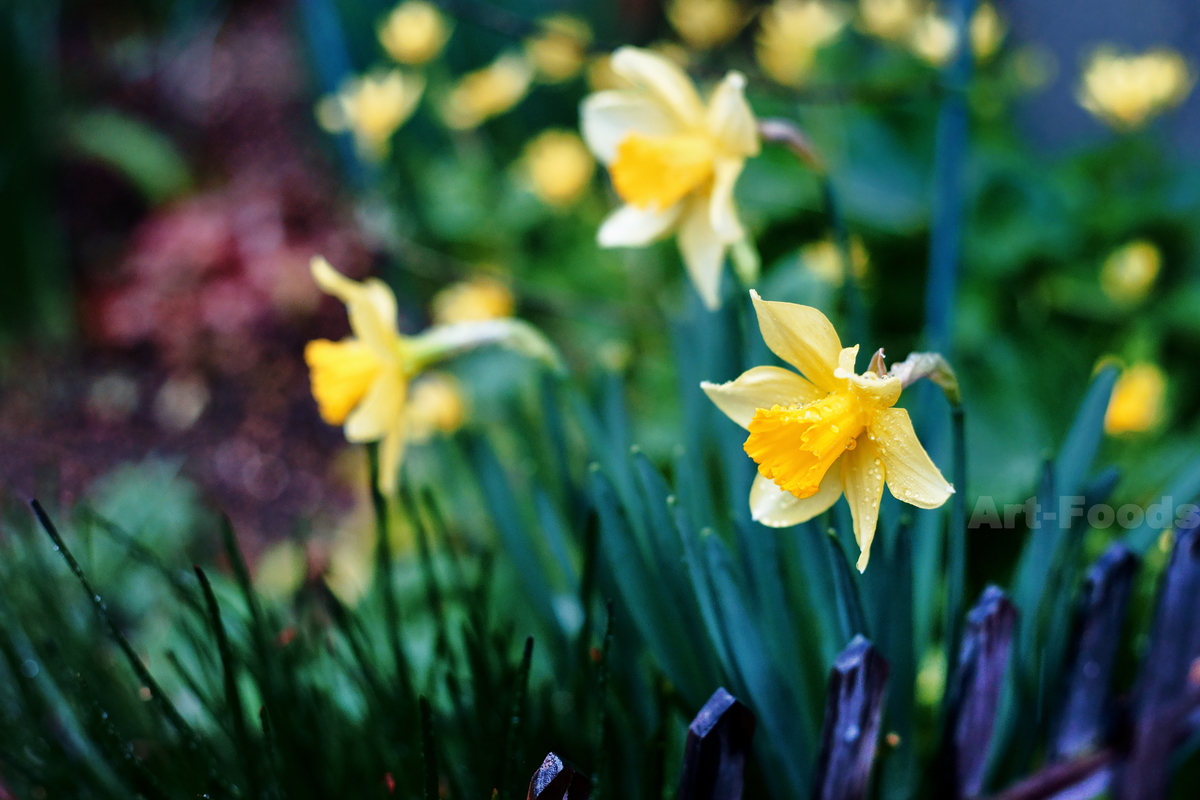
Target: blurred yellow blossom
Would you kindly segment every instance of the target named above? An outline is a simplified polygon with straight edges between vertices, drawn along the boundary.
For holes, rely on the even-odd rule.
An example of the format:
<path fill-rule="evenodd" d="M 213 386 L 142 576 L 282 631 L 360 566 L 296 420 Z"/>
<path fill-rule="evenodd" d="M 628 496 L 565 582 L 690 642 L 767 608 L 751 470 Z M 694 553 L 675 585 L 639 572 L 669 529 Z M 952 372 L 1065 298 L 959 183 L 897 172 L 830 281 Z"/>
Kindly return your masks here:
<path fill-rule="evenodd" d="M 1105 261 L 1100 272 L 1100 285 L 1105 294 L 1116 303 L 1124 305 L 1133 305 L 1144 299 L 1154 284 L 1161 268 L 1161 255 L 1159 249 L 1151 242 L 1144 240 L 1136 240 L 1116 249 Z"/>
<path fill-rule="evenodd" d="M 813 66 L 817 50 L 837 38 L 848 21 L 849 14 L 843 7 L 821 0 L 776 0 L 761 16 L 761 26 L 756 42 L 756 57 L 764 72 L 781 85 L 797 87 L 804 81 Z"/>
<path fill-rule="evenodd" d="M 497 58 L 492 64 L 463 76 L 451 90 L 442 107 L 444 121 L 451 129 L 464 130 L 477 127 L 488 119 L 507 112 L 520 102 L 527 94 L 533 77 L 534 67 L 523 55 L 516 53 L 506 53 Z"/>
<path fill-rule="evenodd" d="M 1116 434 L 1147 431 L 1159 425 L 1164 418 L 1167 381 L 1164 372 L 1156 365 L 1146 361 L 1129 366 L 1121 375 L 1115 384 L 1105 416 L 1104 426 L 1107 433 Z"/>
<path fill-rule="evenodd" d="M 285 539 L 271 546 L 259 557 L 256 567 L 254 579 L 255 588 L 266 597 L 278 600 L 286 600 L 301 586 L 306 576 L 307 566 L 307 558 L 304 548 L 291 539 Z"/>
<path fill-rule="evenodd" d="M 973 55 L 981 61 L 988 59 L 997 52 L 1007 33 L 1006 25 L 993 3 L 985 2 L 978 6 L 972 16 L 969 24 L 968 33 Z"/>
<path fill-rule="evenodd" d="M 379 488 L 387 495 L 394 490 L 408 430 L 409 383 L 431 365 L 464 351 L 489 344 L 501 344 L 558 366 L 558 356 L 542 335 L 526 323 L 509 318 L 435 326 L 416 336 L 401 336 L 397 326 L 395 297 L 390 288 L 377 278 L 358 283 L 343 276 L 319 256 L 312 261 L 312 276 L 321 289 L 345 302 L 353 335 L 338 342 L 321 339 L 308 342 L 304 356 L 310 370 L 311 388 L 323 421 L 333 425 L 343 425 L 348 442 L 379 442 Z"/>
<path fill-rule="evenodd" d="M 661 40 L 651 44 L 648 49 L 655 53 L 664 57 L 686 71 L 691 66 L 692 55 L 685 47 L 675 42 L 665 40 Z M 626 89 L 630 84 L 626 80 Z"/>
<path fill-rule="evenodd" d="M 423 0 L 406 0 L 395 7 L 378 30 L 378 38 L 381 45 L 392 58 L 400 63 L 414 65 L 424 64 L 438 55 L 443 49 L 451 34 L 451 26 L 435 5 Z"/>
<path fill-rule="evenodd" d="M 845 271 L 842 257 L 836 244 L 830 238 L 803 246 L 799 253 L 801 263 L 806 270 L 831 286 L 841 287 L 845 279 Z M 866 276 L 869 260 L 867 251 L 861 239 L 856 236 L 851 239 L 851 255 L 854 277 L 860 281 Z"/>
<path fill-rule="evenodd" d="M 859 345 L 843 348 L 834 327 L 818 309 L 790 303 L 768 302 L 751 290 L 760 330 L 769 349 L 800 373 L 773 366 L 754 367 L 727 384 L 701 383 L 702 388 L 717 407 L 749 433 L 743 448 L 759 467 L 748 499 L 753 519 L 770 527 L 791 527 L 827 511 L 844 493 L 851 511 L 855 536 L 860 548 L 859 571 L 867 567 L 885 481 L 895 498 L 920 508 L 937 508 L 955 492 L 928 456 L 915 433 L 907 411 L 895 407 L 902 390 L 902 378 L 886 372 L 880 350 L 862 375 L 854 371 Z"/>
<path fill-rule="evenodd" d="M 931 10 L 913 21 L 910 33 L 910 47 L 917 56 L 931 65 L 940 66 L 948 62 L 955 54 L 958 44 L 958 34 L 953 24 L 945 17 Z"/>
<path fill-rule="evenodd" d="M 490 277 L 479 277 L 453 284 L 439 291 L 434 297 L 431 304 L 434 323 L 440 325 L 499 319 L 512 316 L 515 304 L 512 292 L 505 283 Z"/>
<path fill-rule="evenodd" d="M 1164 111 L 1181 103 L 1190 91 L 1194 79 L 1183 56 L 1171 49 L 1161 48 L 1138 55 L 1121 55 L 1110 48 L 1100 48 L 1091 57 L 1085 69 L 1080 90 L 1080 103 L 1090 112 L 1116 129 L 1135 129 Z"/>
<path fill-rule="evenodd" d="M 576 17 L 563 14 L 548 17 L 540 21 L 542 32 L 524 42 L 526 55 L 536 68 L 539 79 L 548 83 L 559 83 L 575 77 L 582 69 L 586 59 L 587 49 L 592 39 L 592 32 L 586 21 Z"/>
<path fill-rule="evenodd" d="M 736 0 L 671 0 L 666 10 L 667 18 L 683 40 L 690 46 L 699 50 L 705 50 L 725 43 L 734 38 L 750 19 L 746 11 Z"/>
<path fill-rule="evenodd" d="M 461 386 L 456 378 L 446 373 L 436 372 L 426 374 L 414 382 L 408 407 L 409 439 L 417 443 L 427 441 L 436 433 L 451 434 L 461 428 L 466 419 L 466 406 Z"/>
<path fill-rule="evenodd" d="M 424 88 L 424 80 L 419 76 L 407 75 L 395 69 L 351 79 L 337 94 L 324 97 L 317 105 L 317 120 L 324 129 L 332 133 L 351 132 L 360 155 L 368 159 L 379 159 L 387 153 L 391 136 L 414 113 Z"/>
<path fill-rule="evenodd" d="M 915 0 L 859 0 L 859 15 L 862 29 L 867 33 L 884 39 L 899 40 L 907 36 L 915 23 L 920 11 Z"/>
<path fill-rule="evenodd" d="M 720 303 L 719 286 L 728 248 L 746 237 L 733 201 L 733 190 L 747 158 L 760 153 L 756 119 L 744 96 L 745 78 L 739 72 L 729 72 L 704 104 L 689 76 L 670 60 L 646 50 L 623 46 L 613 55 L 613 68 L 636 88 L 593 93 L 580 106 L 583 137 L 596 157 L 608 166 L 614 189 L 624 204 L 604 221 L 596 237 L 602 247 L 644 246 L 675 231 L 687 273 L 707 307 L 716 308 Z"/>
<path fill-rule="evenodd" d="M 572 131 L 545 130 L 526 145 L 521 161 L 524 174 L 533 192 L 544 202 L 551 206 L 564 207 L 573 204 L 588 186 L 595 171 L 595 161 L 580 137 Z"/>

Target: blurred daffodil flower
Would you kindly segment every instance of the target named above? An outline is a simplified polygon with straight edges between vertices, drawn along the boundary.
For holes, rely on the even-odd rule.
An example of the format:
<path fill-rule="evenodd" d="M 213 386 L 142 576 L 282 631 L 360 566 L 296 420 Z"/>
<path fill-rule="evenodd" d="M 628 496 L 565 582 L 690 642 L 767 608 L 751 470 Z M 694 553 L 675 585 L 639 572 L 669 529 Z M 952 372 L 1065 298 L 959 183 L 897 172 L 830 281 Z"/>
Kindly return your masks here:
<path fill-rule="evenodd" d="M 1115 385 L 1105 414 L 1104 427 L 1107 434 L 1139 433 L 1150 430 L 1160 425 L 1165 415 L 1166 377 L 1162 369 L 1153 363 L 1142 362 L 1133 365 L 1124 370 Z"/>
<path fill-rule="evenodd" d="M 915 0 L 860 0 L 859 5 L 860 25 L 865 32 L 883 39 L 900 40 L 908 35 L 919 15 L 919 9 Z"/>
<path fill-rule="evenodd" d="M 1121 55 L 1109 48 L 1101 48 L 1092 55 L 1085 69 L 1080 90 L 1080 101 L 1084 108 L 1113 127 L 1120 129 L 1136 129 L 1157 115 L 1181 103 L 1189 93 L 1193 82 L 1193 77 L 1185 60 L 1178 52 L 1165 48 L 1152 50 L 1140 55 Z"/>
<path fill-rule="evenodd" d="M 321 289 L 345 303 L 353 336 L 337 342 L 321 339 L 308 342 L 304 357 L 310 370 L 311 388 L 323 420 L 332 425 L 343 425 L 346 438 L 353 443 L 380 442 L 379 487 L 386 494 L 393 492 L 410 424 L 408 407 L 410 382 L 430 366 L 459 353 L 489 344 L 499 344 L 558 366 L 558 356 L 550 344 L 531 325 L 512 318 L 436 326 L 416 336 L 404 336 L 398 332 L 396 300 L 390 288 L 376 278 L 358 283 L 340 274 L 322 258 L 315 257 L 311 266 L 313 278 Z"/>
<path fill-rule="evenodd" d="M 378 39 L 385 51 L 396 61 L 403 64 L 420 65 L 430 61 L 442 51 L 452 32 L 452 27 L 436 6 L 423 0 L 406 0 L 392 10 L 378 30 Z"/>
<path fill-rule="evenodd" d="M 911 26 L 909 43 L 912 50 L 919 58 L 934 66 L 942 66 L 951 60 L 958 47 L 958 33 L 949 19 L 935 12 L 931 9 L 916 19 Z"/>
<path fill-rule="evenodd" d="M 718 408 L 750 433 L 743 447 L 759 467 L 749 498 L 753 519 L 772 527 L 786 527 L 809 520 L 831 507 L 844 492 L 850 507 L 856 539 L 860 547 L 859 570 L 866 570 L 885 483 L 898 499 L 921 508 L 939 508 L 954 491 L 919 443 L 907 411 L 894 407 L 903 389 L 915 376 L 899 369 L 886 373 L 881 350 L 863 375 L 854 373 L 858 345 L 844 349 L 832 324 L 818 309 L 795 304 L 765 301 L 751 291 L 762 335 L 770 349 L 804 375 L 773 366 L 754 367 L 726 384 L 702 383 L 702 387 Z"/>
<path fill-rule="evenodd" d="M 573 132 L 553 129 L 544 131 L 526 145 L 521 161 L 526 180 L 535 195 L 546 204 L 560 208 L 569 206 L 577 200 L 591 182 L 595 169 L 595 160 L 580 137 Z"/>
<path fill-rule="evenodd" d="M 526 40 L 524 44 L 526 55 L 534 65 L 539 79 L 547 83 L 559 83 L 578 76 L 586 61 L 587 49 L 592 39 L 592 32 L 585 20 L 569 15 L 554 15 L 540 20 L 542 31 L 537 35 Z"/>
<path fill-rule="evenodd" d="M 756 54 L 759 65 L 774 80 L 781 85 L 794 87 L 802 84 L 812 69 L 818 49 L 837 39 L 849 19 L 849 12 L 841 6 L 821 0 L 777 0 L 762 14 L 760 31 L 756 43 Z"/>
<path fill-rule="evenodd" d="M 518 104 L 528 93 L 534 74 L 534 66 L 520 53 L 507 53 L 499 57 L 491 64 L 481 69 L 463 76 L 451 90 L 442 106 L 442 116 L 448 127 L 457 130 L 469 130 L 477 127 L 485 121 L 508 111 Z"/>
<path fill-rule="evenodd" d="M 451 375 L 440 372 L 430 372 L 417 379 L 414 383 L 408 405 L 410 440 L 418 443 L 427 441 L 436 433 L 451 434 L 460 429 L 466 421 L 467 409 L 461 384 Z"/>
<path fill-rule="evenodd" d="M 989 2 L 984 2 L 977 7 L 971 18 L 968 28 L 968 33 L 973 55 L 981 61 L 986 61 L 998 51 L 1007 33 L 1007 26 L 994 5 Z"/>
<path fill-rule="evenodd" d="M 453 284 L 439 291 L 434 297 L 431 304 L 434 324 L 443 325 L 505 318 L 513 315 L 515 303 L 513 293 L 505 283 L 490 277 L 479 277 Z"/>
<path fill-rule="evenodd" d="M 800 261 L 806 271 L 833 287 L 841 287 L 845 281 L 846 272 L 841 253 L 835 242 L 830 238 L 803 246 L 798 253 Z M 866 276 L 869 264 L 869 255 L 860 237 L 854 236 L 851 241 L 852 275 L 861 282 Z"/>
<path fill-rule="evenodd" d="M 666 11 L 668 19 L 680 36 L 689 46 L 698 50 L 706 50 L 725 43 L 734 38 L 749 20 L 750 16 L 742 6 L 734 0 L 671 0 Z"/>
<path fill-rule="evenodd" d="M 1101 289 L 1109 299 L 1121 305 L 1133 305 L 1144 299 L 1153 286 L 1161 268 L 1161 253 L 1153 243 L 1145 240 L 1136 240 L 1117 249 L 1105 260 L 1100 273 Z"/>
<path fill-rule="evenodd" d="M 675 231 L 688 274 L 707 307 L 714 309 L 720 305 L 719 286 L 727 248 L 746 237 L 733 203 L 733 189 L 747 159 L 761 150 L 755 117 L 744 96 L 745 77 L 735 71 L 727 74 L 705 105 L 686 73 L 668 59 L 646 50 L 623 46 L 612 55 L 613 71 L 633 83 L 634 89 L 601 91 L 586 98 L 581 106 L 582 134 L 590 149 L 609 170 L 614 189 L 625 204 L 606 219 L 597 234 L 601 247 L 644 246 Z"/>
<path fill-rule="evenodd" d="M 387 153 L 391 136 L 414 113 L 424 88 L 424 79 L 419 76 L 403 74 L 399 69 L 353 78 L 337 94 L 324 97 L 317 105 L 317 119 L 323 128 L 332 133 L 349 132 L 353 134 L 360 155 L 369 160 L 378 160 Z"/>

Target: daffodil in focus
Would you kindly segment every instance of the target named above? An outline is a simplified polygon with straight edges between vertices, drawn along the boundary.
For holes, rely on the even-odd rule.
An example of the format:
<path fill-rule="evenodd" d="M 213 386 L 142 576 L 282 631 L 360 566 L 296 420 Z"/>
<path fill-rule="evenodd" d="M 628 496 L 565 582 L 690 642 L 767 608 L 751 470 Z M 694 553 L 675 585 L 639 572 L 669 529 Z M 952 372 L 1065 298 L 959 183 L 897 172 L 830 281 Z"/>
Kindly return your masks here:
<path fill-rule="evenodd" d="M 414 113 L 424 88 L 424 80 L 419 76 L 405 74 L 396 69 L 380 73 L 367 75 L 352 80 L 335 95 L 325 97 L 317 104 L 317 120 L 325 130 L 334 133 L 349 132 L 353 134 L 359 154 L 370 160 L 376 160 L 387 154 L 391 136 Z"/>
<path fill-rule="evenodd" d="M 535 66 L 539 79 L 547 83 L 559 83 L 576 77 L 584 66 L 588 47 L 592 38 L 591 29 L 584 20 L 568 15 L 555 15 L 541 20 L 541 33 L 524 41 L 526 55 Z"/>
<path fill-rule="evenodd" d="M 887 40 L 899 40 L 907 37 L 919 15 L 919 10 L 914 0 L 859 0 L 859 14 L 861 27 L 867 33 Z"/>
<path fill-rule="evenodd" d="M 409 431 L 410 440 L 418 443 L 427 441 L 436 433 L 451 434 L 460 429 L 466 420 L 466 405 L 461 384 L 450 374 L 434 372 L 425 374 L 414 382 L 408 407 Z"/>
<path fill-rule="evenodd" d="M 919 58 L 934 66 L 942 66 L 954 56 L 958 45 L 958 34 L 953 24 L 945 17 L 930 10 L 913 22 L 910 34 L 910 47 Z"/>
<path fill-rule="evenodd" d="M 436 326 L 414 337 L 398 333 L 396 301 L 391 289 L 376 278 L 358 283 L 340 274 L 321 257 L 312 261 L 312 276 L 320 288 L 345 303 L 353 335 L 338 342 L 321 339 L 308 342 L 304 357 L 309 368 L 312 392 L 323 420 L 329 424 L 343 426 L 346 439 L 352 443 L 379 442 L 379 487 L 386 494 L 393 492 L 410 425 L 409 390 L 411 381 L 430 366 L 463 351 L 496 343 L 558 366 L 556 352 L 534 328 L 518 320 L 504 319 Z"/>
<path fill-rule="evenodd" d="M 760 31 L 756 43 L 756 56 L 761 68 L 780 85 L 795 87 L 803 83 L 813 66 L 818 49 L 837 39 L 848 21 L 848 13 L 843 7 L 819 0 L 777 0 L 762 14 Z"/>
<path fill-rule="evenodd" d="M 1165 414 L 1165 400 L 1167 385 L 1166 376 L 1157 365 L 1147 362 L 1133 364 L 1123 372 L 1114 386 L 1104 420 L 1105 431 L 1109 434 L 1138 433 L 1150 430 L 1161 424 Z"/>
<path fill-rule="evenodd" d="M 526 145 L 521 161 L 527 182 L 534 193 L 546 204 L 561 208 L 573 204 L 589 185 L 595 170 L 595 161 L 582 140 L 574 132 L 558 130 L 547 130 L 538 135 Z"/>
<path fill-rule="evenodd" d="M 973 55 L 981 61 L 986 61 L 998 51 L 1004 39 L 1007 32 L 1005 23 L 994 5 L 988 1 L 978 6 L 972 16 L 968 28 L 968 33 Z"/>
<path fill-rule="evenodd" d="M 828 510 L 844 493 L 851 509 L 855 536 L 861 551 L 857 567 L 866 570 L 885 483 L 898 500 L 923 508 L 939 508 L 954 491 L 919 443 L 907 411 L 894 407 L 905 383 L 900 375 L 886 372 L 880 351 L 862 375 L 854 373 L 858 345 L 844 349 L 831 323 L 818 309 L 796 304 L 765 301 L 751 291 L 761 332 L 769 348 L 802 374 L 774 366 L 754 367 L 726 384 L 702 383 L 702 387 L 718 408 L 750 433 L 743 447 L 759 467 L 749 498 L 753 519 L 774 528 L 802 523 Z"/>
<path fill-rule="evenodd" d="M 608 167 L 614 189 L 625 204 L 606 219 L 597 234 L 601 247 L 644 246 L 675 231 L 684 263 L 701 298 L 709 308 L 717 309 L 722 270 L 728 248 L 746 237 L 733 202 L 733 189 L 747 158 L 758 154 L 760 147 L 755 118 L 744 96 L 745 78 L 738 72 L 729 72 L 704 104 L 687 74 L 663 56 L 626 46 L 613 53 L 612 69 L 633 84 L 634 89 L 597 92 L 584 100 L 581 110 L 583 136 L 593 154 Z"/>
<path fill-rule="evenodd" d="M 378 39 L 385 51 L 397 62 L 410 65 L 421 65 L 436 57 L 443 49 L 451 34 L 452 27 L 436 6 L 423 0 L 406 0 L 393 9 L 378 30 Z"/>
<path fill-rule="evenodd" d="M 671 0 L 666 10 L 668 19 L 685 43 L 698 50 L 706 50 L 725 43 L 735 37 L 749 19 L 749 14 L 734 0 Z"/>
<path fill-rule="evenodd" d="M 1101 289 L 1110 300 L 1121 305 L 1133 305 L 1144 299 L 1154 285 L 1161 268 L 1161 253 L 1153 243 L 1143 240 L 1135 240 L 1114 251 L 1105 261 L 1100 274 Z"/>
<path fill-rule="evenodd" d="M 435 295 L 431 304 L 434 324 L 443 325 L 507 318 L 513 315 L 515 304 L 513 294 L 505 283 L 491 277 L 479 277 L 447 286 Z"/>
<path fill-rule="evenodd" d="M 518 104 L 528 93 L 534 74 L 534 67 L 522 54 L 508 53 L 499 57 L 488 66 L 463 76 L 448 94 L 442 107 L 443 119 L 451 129 L 466 130 L 477 127 L 485 121 L 508 111 Z"/>
<path fill-rule="evenodd" d="M 1103 48 L 1092 55 L 1085 70 L 1080 91 L 1080 101 L 1084 108 L 1113 127 L 1120 129 L 1138 128 L 1157 115 L 1180 104 L 1190 92 L 1193 77 L 1185 60 L 1178 52 L 1165 48 L 1153 50 L 1140 55 L 1120 55 L 1111 49 Z"/>

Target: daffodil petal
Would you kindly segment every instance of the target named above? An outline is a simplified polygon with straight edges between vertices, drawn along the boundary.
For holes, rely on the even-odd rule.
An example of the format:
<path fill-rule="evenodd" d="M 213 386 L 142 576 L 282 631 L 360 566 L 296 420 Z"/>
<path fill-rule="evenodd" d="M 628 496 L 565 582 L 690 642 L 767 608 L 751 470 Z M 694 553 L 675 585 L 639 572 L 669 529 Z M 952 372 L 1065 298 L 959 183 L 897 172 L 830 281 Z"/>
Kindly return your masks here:
<path fill-rule="evenodd" d="M 738 217 L 734 203 L 734 187 L 745 163 L 739 159 L 720 159 L 715 163 L 713 185 L 709 205 L 710 224 L 723 242 L 732 243 L 744 237 L 744 231 Z"/>
<path fill-rule="evenodd" d="M 612 247 L 643 246 L 661 238 L 668 234 L 678 221 L 683 209 L 682 204 L 677 204 L 662 210 L 643 209 L 630 205 L 625 205 L 610 214 L 601 225 L 597 235 L 598 244 L 602 247 Z"/>
<path fill-rule="evenodd" d="M 402 375 L 396 370 L 386 370 L 377 377 L 361 402 L 347 418 L 344 428 L 346 439 L 352 443 L 377 441 L 385 437 L 389 431 L 400 423 L 407 387 Z"/>
<path fill-rule="evenodd" d="M 923 508 L 937 508 L 944 504 L 955 489 L 946 481 L 917 438 L 907 411 L 899 408 L 888 408 L 877 412 L 869 430 L 874 437 L 886 472 L 886 480 L 892 494 L 901 501 Z"/>
<path fill-rule="evenodd" d="M 741 427 L 747 428 L 757 409 L 770 408 L 774 405 L 789 406 L 806 404 L 822 398 L 826 394 L 798 374 L 789 370 L 772 366 L 758 366 L 748 370 L 733 381 L 720 384 L 704 382 L 700 386 L 717 407 Z"/>
<path fill-rule="evenodd" d="M 842 347 L 836 331 L 825 315 L 815 308 L 791 303 L 763 301 L 756 291 L 750 290 L 757 314 L 761 332 L 765 342 L 775 354 L 798 369 L 806 378 L 818 387 L 833 392 L 842 385 L 834 376 Z"/>
<path fill-rule="evenodd" d="M 701 197 L 692 200 L 681 222 L 677 236 L 678 243 L 685 266 L 695 288 L 708 309 L 715 310 L 720 307 L 720 285 L 727 245 L 713 227 L 709 211 L 709 199 Z"/>
<path fill-rule="evenodd" d="M 651 97 L 641 93 L 622 90 L 609 90 L 592 94 L 583 101 L 580 108 L 582 136 L 591 151 L 601 163 L 608 165 L 616 159 L 618 146 L 633 132 L 655 137 L 671 136 L 679 132 L 681 126 L 672 115 Z"/>
<path fill-rule="evenodd" d="M 780 488 L 771 480 L 761 475 L 756 475 L 750 492 L 749 503 L 753 519 L 763 525 L 776 528 L 787 527 L 805 522 L 821 514 L 833 505 L 842 494 L 842 485 L 840 464 L 835 462 L 826 475 L 815 494 L 807 498 L 801 499 Z"/>
<path fill-rule="evenodd" d="M 754 114 L 745 98 L 746 79 L 740 72 L 730 71 L 718 86 L 710 99 L 706 114 L 707 129 L 730 151 L 746 157 L 758 155 L 761 147 Z"/>
<path fill-rule="evenodd" d="M 322 290 L 345 303 L 351 327 L 355 335 L 375 350 L 382 359 L 392 362 L 397 357 L 396 344 L 398 338 L 396 301 L 391 289 L 379 279 L 358 282 L 350 279 L 338 272 L 322 257 L 316 255 L 311 261 L 311 272 L 315 281 Z"/>
<path fill-rule="evenodd" d="M 875 534 L 885 477 L 884 465 L 875 445 L 868 437 L 860 436 L 857 441 L 857 446 L 843 455 L 841 477 L 843 487 L 852 515 L 855 538 L 861 548 L 857 566 L 860 572 L 865 570 L 869 559 L 871 545 Z"/>
<path fill-rule="evenodd" d="M 405 426 L 402 420 L 397 420 L 393 427 L 387 431 L 380 445 L 378 454 L 379 462 L 378 486 L 384 496 L 393 495 L 397 487 L 399 468 L 402 460 L 406 442 Z"/>
<path fill-rule="evenodd" d="M 647 50 L 627 46 L 616 49 L 610 61 L 614 72 L 649 91 L 686 126 L 697 126 L 704 123 L 705 114 L 703 105 L 690 78 L 681 68 L 667 58 Z"/>

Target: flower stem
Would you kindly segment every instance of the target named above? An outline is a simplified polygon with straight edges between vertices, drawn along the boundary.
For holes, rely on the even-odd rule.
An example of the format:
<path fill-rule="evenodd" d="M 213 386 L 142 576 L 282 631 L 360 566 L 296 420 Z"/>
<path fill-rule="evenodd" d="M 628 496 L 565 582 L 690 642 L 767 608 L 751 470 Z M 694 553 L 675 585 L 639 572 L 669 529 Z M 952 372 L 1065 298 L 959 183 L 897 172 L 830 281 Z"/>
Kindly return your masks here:
<path fill-rule="evenodd" d="M 948 670 L 952 670 L 957 661 L 958 640 L 961 624 L 962 599 L 964 595 L 967 550 L 966 507 L 966 450 L 964 409 L 959 405 L 954 405 L 951 411 L 954 458 L 954 479 L 955 493 L 952 498 L 946 557 L 946 592 L 944 632 Z"/>

